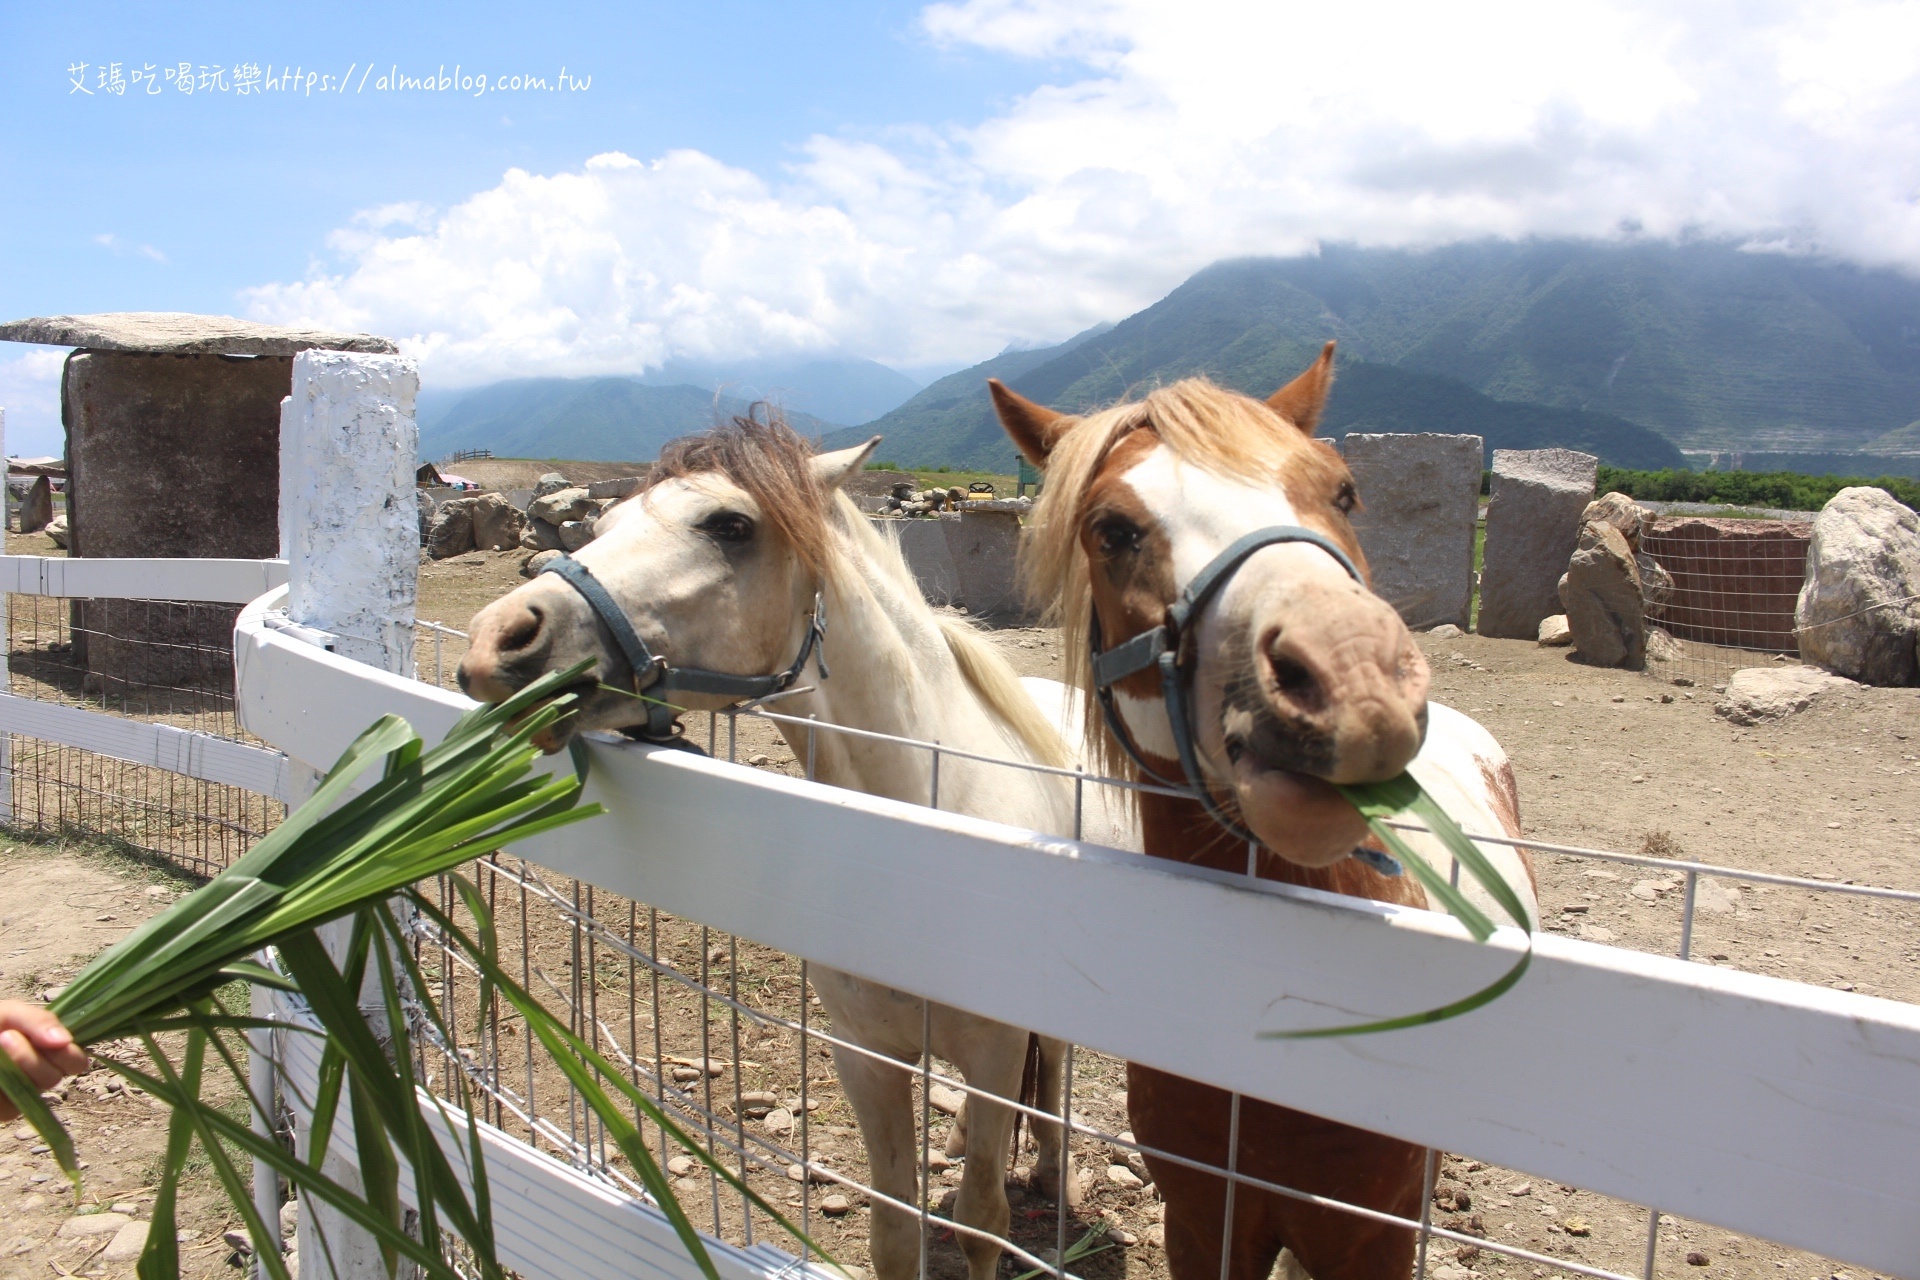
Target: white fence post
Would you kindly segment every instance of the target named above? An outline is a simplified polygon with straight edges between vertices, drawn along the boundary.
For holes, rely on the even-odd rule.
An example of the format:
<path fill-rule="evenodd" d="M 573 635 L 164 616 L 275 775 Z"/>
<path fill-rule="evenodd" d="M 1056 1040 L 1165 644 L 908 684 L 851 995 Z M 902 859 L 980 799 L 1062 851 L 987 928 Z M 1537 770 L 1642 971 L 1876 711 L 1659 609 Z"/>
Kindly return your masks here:
<path fill-rule="evenodd" d="M 407 357 L 309 349 L 294 359 L 292 393 L 282 404 L 279 502 L 282 556 L 288 561 L 288 613 L 291 621 L 332 635 L 334 652 L 395 674 L 411 673 L 418 570 L 418 519 L 413 491 L 418 437 L 415 416 L 418 367 Z M 297 1238 L 302 1274 L 322 1280 L 385 1280 L 386 1270 L 374 1238 L 331 1209 L 302 1196 Z M 356 1190 L 360 1185 L 355 1165 L 336 1151 L 322 1166 L 329 1176 Z M 330 950 L 342 950 L 352 925 L 344 922 L 321 932 Z"/>
<path fill-rule="evenodd" d="M 0 730 L 0 823 L 11 823 L 13 819 L 13 775 L 11 755 L 11 734 Z M 10 693 L 9 655 L 11 646 L 10 601 L 4 591 L 0 591 L 0 694 Z M 4 551 L 4 535 L 7 530 L 6 512 L 10 502 L 9 468 L 5 446 L 5 408 L 0 406 L 0 551 Z"/>

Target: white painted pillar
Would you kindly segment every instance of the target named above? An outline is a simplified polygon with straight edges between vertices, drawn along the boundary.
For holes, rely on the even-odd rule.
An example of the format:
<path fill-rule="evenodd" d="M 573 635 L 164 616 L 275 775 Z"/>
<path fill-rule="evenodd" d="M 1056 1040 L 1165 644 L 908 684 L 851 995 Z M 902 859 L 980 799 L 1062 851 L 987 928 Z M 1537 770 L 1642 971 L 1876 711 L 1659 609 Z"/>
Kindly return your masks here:
<path fill-rule="evenodd" d="M 292 393 L 282 406 L 280 488 L 281 549 L 289 565 L 289 620 L 333 634 L 339 654 L 402 675 L 411 674 L 418 568 L 417 507 L 414 488 L 418 434 L 414 411 L 419 376 L 413 360 L 400 356 L 309 349 L 294 359 Z"/>
<path fill-rule="evenodd" d="M 11 734 L 0 731 L 0 823 L 11 823 L 14 817 L 13 804 L 13 774 L 11 758 Z M 8 665 L 8 654 L 10 650 L 10 601 L 6 593 L 0 591 L 0 693 L 10 693 L 10 677 Z M 0 551 L 4 551 L 4 535 L 7 530 L 6 513 L 10 503 L 10 487 L 7 482 L 8 468 L 5 444 L 5 408 L 0 406 Z"/>
<path fill-rule="evenodd" d="M 288 619 L 334 636 L 332 649 L 345 657 L 407 676 L 412 670 L 419 545 L 414 481 L 418 436 L 415 413 L 419 374 L 412 359 L 390 355 L 310 350 L 294 357 L 292 394 L 282 403 L 279 504 L 282 554 L 289 564 Z M 301 1273 L 312 1280 L 387 1280 L 377 1243 L 336 1211 L 302 1196 L 297 1234 Z M 322 1168 L 345 1186 L 360 1188 L 357 1172 L 337 1140 Z M 322 938 L 338 956 L 352 926 L 346 922 L 322 930 Z M 377 986 L 362 1002 L 379 1005 Z"/>

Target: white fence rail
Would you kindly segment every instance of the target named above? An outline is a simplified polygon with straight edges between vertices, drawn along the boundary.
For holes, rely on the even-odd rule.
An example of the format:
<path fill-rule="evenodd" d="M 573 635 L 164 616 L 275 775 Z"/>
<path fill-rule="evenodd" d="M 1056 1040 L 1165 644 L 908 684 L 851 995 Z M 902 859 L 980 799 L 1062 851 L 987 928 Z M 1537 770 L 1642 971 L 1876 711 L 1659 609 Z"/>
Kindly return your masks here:
<path fill-rule="evenodd" d="M 1379 1037 L 1299 1043 L 1259 1041 L 1259 1031 L 1363 1019 L 1434 1005 L 1491 981 L 1525 942 L 1512 930 L 1480 948 L 1447 918 L 1172 865 L 673 752 L 607 740 L 592 743 L 589 793 L 611 816 L 514 851 L 554 871 L 745 937 L 976 1012 L 1261 1098 L 1901 1275 L 1920 1276 L 1920 1008 L 1539 934 L 1530 975 L 1500 1001 L 1463 1019 Z M 430 739 L 447 730 L 466 700 L 329 654 L 264 626 L 272 595 L 244 609 L 236 633 L 239 714 L 249 731 L 322 768 L 378 714 L 398 711 Z"/>

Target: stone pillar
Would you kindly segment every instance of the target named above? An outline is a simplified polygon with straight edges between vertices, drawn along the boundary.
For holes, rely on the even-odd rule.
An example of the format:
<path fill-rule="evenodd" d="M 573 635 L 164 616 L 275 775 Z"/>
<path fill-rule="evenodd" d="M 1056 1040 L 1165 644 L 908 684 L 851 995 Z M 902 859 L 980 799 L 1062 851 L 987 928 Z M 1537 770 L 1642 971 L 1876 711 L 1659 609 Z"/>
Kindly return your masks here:
<path fill-rule="evenodd" d="M 1591 455 L 1563 449 L 1495 450 L 1480 586 L 1480 604 L 1477 628 L 1482 635 L 1535 640 L 1542 619 L 1562 612 L 1557 587 L 1576 547 L 1583 511 L 1593 499 L 1599 459 Z"/>
<path fill-rule="evenodd" d="M 943 514 L 925 519 L 874 519 L 874 525 L 883 532 L 891 531 L 898 539 L 902 554 L 927 602 L 936 606 L 949 606 L 961 600 L 960 583 L 953 556 L 948 544 L 947 526 L 958 523 L 961 518 L 958 514 Z"/>
<path fill-rule="evenodd" d="M 1370 569 L 1374 591 L 1392 604 L 1409 628 L 1425 629 L 1449 623 L 1465 629 L 1470 621 L 1475 530 L 1484 450 L 1481 436 L 1426 434 L 1348 434 L 1339 445 L 1357 486 L 1362 506 L 1352 519 Z"/>
<path fill-rule="evenodd" d="M 1029 619 L 1016 572 L 1016 560 L 1021 536 L 1018 510 L 1002 508 L 1000 503 L 968 504 L 958 521 L 940 521 L 958 580 L 960 600 L 974 619 L 997 625 L 1026 625 Z"/>
<path fill-rule="evenodd" d="M 281 548 L 289 564 L 289 620 L 336 635 L 336 653 L 400 674 L 410 674 L 418 572 L 418 515 L 413 483 L 418 434 L 414 413 L 419 373 L 408 357 L 310 349 L 293 358 L 292 392 L 282 407 L 279 451 Z"/>

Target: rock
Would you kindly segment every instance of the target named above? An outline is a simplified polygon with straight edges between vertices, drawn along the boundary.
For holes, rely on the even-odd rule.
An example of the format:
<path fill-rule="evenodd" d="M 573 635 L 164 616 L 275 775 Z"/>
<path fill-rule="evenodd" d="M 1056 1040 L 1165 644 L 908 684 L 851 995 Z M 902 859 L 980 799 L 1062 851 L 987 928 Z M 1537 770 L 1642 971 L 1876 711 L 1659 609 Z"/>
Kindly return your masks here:
<path fill-rule="evenodd" d="M 1694 894 L 1696 910 L 1707 914 L 1732 914 L 1739 900 L 1738 890 L 1713 880 L 1704 878 L 1697 880 Z M 1715 959 L 1726 959 L 1723 954 Z"/>
<path fill-rule="evenodd" d="M 701 1073 L 696 1067 L 680 1065 L 671 1069 L 671 1078 L 677 1083 L 687 1083 L 698 1079 Z"/>
<path fill-rule="evenodd" d="M 557 549 L 552 549 L 537 552 L 529 557 L 521 566 L 520 577 L 533 578 L 544 570 L 545 566 L 561 556 L 563 552 Z"/>
<path fill-rule="evenodd" d="M 1673 579 L 1664 566 L 1660 565 L 1653 557 L 1645 552 L 1636 552 L 1635 562 L 1641 576 L 1643 600 L 1649 608 L 1666 604 L 1671 601 L 1674 584 Z"/>
<path fill-rule="evenodd" d="M 475 499 L 470 498 L 450 500 L 439 505 L 429 526 L 426 545 L 431 559 L 440 560 L 475 550 L 473 511 Z"/>
<path fill-rule="evenodd" d="M 1651 625 L 1647 630 L 1646 645 L 1646 656 L 1650 663 L 1663 664 L 1677 661 L 1683 655 L 1679 643 L 1665 629 Z M 1692 679 L 1688 677 L 1675 677 L 1673 681 L 1676 685 L 1692 685 Z"/>
<path fill-rule="evenodd" d="M 63 1238 L 87 1238 L 113 1235 L 133 1220 L 125 1213 L 104 1212 L 71 1217 L 64 1221 L 56 1234 Z"/>
<path fill-rule="evenodd" d="M 1542 620 L 1538 628 L 1537 644 L 1542 647 L 1567 647 L 1574 642 L 1567 614 L 1556 614 Z"/>
<path fill-rule="evenodd" d="M 50 478 L 43 475 L 35 478 L 25 495 L 21 498 L 18 509 L 18 531 L 23 534 L 41 532 L 51 521 L 54 516 Z"/>
<path fill-rule="evenodd" d="M 1710 1265 L 1710 1258 L 1702 1251 L 1694 1250 L 1688 1252 L 1685 1259 L 1688 1265 L 1704 1267 Z"/>
<path fill-rule="evenodd" d="M 290 1200 L 282 1205 L 279 1212 L 279 1221 L 283 1238 L 291 1240 L 298 1228 L 299 1214 L 299 1204 L 297 1200 Z"/>
<path fill-rule="evenodd" d="M 557 528 L 543 520 L 530 518 L 525 523 L 520 540 L 520 547 L 534 552 L 559 551 L 563 549 Z"/>
<path fill-rule="evenodd" d="M 929 1095 L 929 1104 L 932 1110 L 944 1115 L 951 1116 L 958 1114 L 965 1101 L 966 1095 L 962 1092 L 936 1084 L 931 1087 Z"/>
<path fill-rule="evenodd" d="M 1616 936 L 1611 930 L 1599 925 L 1583 923 L 1579 926 L 1578 933 L 1583 940 L 1599 943 L 1610 943 L 1616 940 Z"/>
<path fill-rule="evenodd" d="M 1020 540 L 1019 516 L 1011 511 L 981 510 L 982 504 L 969 504 L 958 520 L 940 520 L 959 583 L 959 597 L 974 620 L 999 625 L 1031 625 L 1031 620 L 1016 573 L 1015 562 Z"/>
<path fill-rule="evenodd" d="M 1573 645 L 1586 661 L 1599 666 L 1641 669 L 1645 665 L 1646 626 L 1640 576 L 1631 547 L 1616 526 L 1603 520 L 1584 523 L 1559 589 Z"/>
<path fill-rule="evenodd" d="M 1920 637 L 1920 601 L 1907 599 L 1920 594 L 1920 516 L 1877 487 L 1842 488 L 1826 505 L 1814 521 L 1805 578 L 1795 613 L 1801 658 L 1835 673 L 1870 685 L 1910 686 L 1920 677 L 1915 640 Z"/>
<path fill-rule="evenodd" d="M 54 517 L 43 531 L 59 549 L 69 549 L 70 532 L 67 515 L 64 511 Z"/>
<path fill-rule="evenodd" d="M 1465 627 L 1470 619 L 1475 531 L 1484 449 L 1482 437 L 1470 435 L 1353 433 L 1339 444 L 1362 500 L 1351 519 L 1372 573 L 1374 591 L 1393 605 L 1409 628 L 1421 629 L 1444 623 Z"/>
<path fill-rule="evenodd" d="M 1431 629 L 1426 633 L 1433 638 L 1456 638 L 1465 634 L 1462 628 L 1451 623 L 1445 623 Z"/>
<path fill-rule="evenodd" d="M 137 1259 L 146 1245 L 150 1224 L 144 1221 L 129 1221 L 116 1232 L 101 1255 L 101 1260 L 108 1262 L 129 1262 Z"/>
<path fill-rule="evenodd" d="M 591 482 L 586 486 L 588 496 L 595 500 L 611 499 L 616 500 L 626 498 L 639 491 L 645 483 L 644 477 L 630 476 Z"/>
<path fill-rule="evenodd" d="M 911 521 L 889 520 L 877 523 L 883 535 L 890 532 L 897 537 L 902 555 L 913 572 L 924 599 L 935 606 L 949 606 L 961 600 L 959 574 L 946 536 L 946 526 L 960 517 L 949 516 L 933 521 Z"/>
<path fill-rule="evenodd" d="M 795 1126 L 794 1113 L 785 1107 L 777 1107 L 768 1111 L 761 1121 L 762 1128 L 770 1135 L 779 1136 L 792 1132 Z"/>
<path fill-rule="evenodd" d="M 1737 724 L 1749 725 L 1790 715 L 1805 709 L 1822 693 L 1853 687 L 1854 682 L 1813 667 L 1787 667 L 1783 668 L 1747 668 L 1735 672 L 1715 710 L 1717 714 Z"/>
<path fill-rule="evenodd" d="M 562 546 L 567 552 L 577 551 L 593 540 L 592 525 L 582 520 L 569 520 L 558 526 L 557 533 Z"/>
<path fill-rule="evenodd" d="M 1580 519 L 1583 525 L 1597 521 L 1609 524 L 1618 530 L 1634 552 L 1638 554 L 1640 535 L 1643 528 L 1652 518 L 1652 513 L 1639 505 L 1626 495 L 1610 491 L 1586 506 Z"/>
<path fill-rule="evenodd" d="M 416 489 L 416 498 L 419 538 L 423 547 L 427 545 L 429 531 L 433 517 L 437 509 L 434 499 L 424 490 Z"/>
<path fill-rule="evenodd" d="M 1125 1190 L 1140 1189 L 1145 1183 L 1129 1168 L 1121 1163 L 1108 1166 L 1107 1175 L 1108 1181 Z"/>
<path fill-rule="evenodd" d="M 543 474 L 536 483 L 532 493 L 533 499 L 573 487 L 570 482 L 563 474 L 556 471 Z"/>
<path fill-rule="evenodd" d="M 1522 1182 L 1508 1186 L 1505 1193 L 1512 1197 L 1524 1197 L 1530 1195 L 1533 1189 L 1530 1182 Z"/>
<path fill-rule="evenodd" d="M 1556 586 L 1578 544 L 1582 513 L 1592 500 L 1598 461 L 1594 456 L 1562 449 L 1494 451 L 1483 560 L 1478 628 L 1482 635 L 1524 639 L 1536 637 L 1540 620 L 1559 611 Z"/>
<path fill-rule="evenodd" d="M 518 545 L 527 518 L 503 495 L 496 493 L 485 493 L 468 500 L 472 503 L 472 535 L 475 548 L 480 550 L 501 551 L 510 549 Z"/>
<path fill-rule="evenodd" d="M 1591 1235 L 1592 1228 L 1585 1220 L 1577 1216 L 1571 1216 L 1562 1221 L 1561 1228 L 1568 1236 L 1586 1237 Z"/>
<path fill-rule="evenodd" d="M 740 1103 L 743 1114 L 749 1118 L 761 1118 L 770 1113 L 778 1104 L 778 1098 L 774 1093 L 759 1091 L 742 1092 Z"/>
<path fill-rule="evenodd" d="M 673 1177 L 685 1177 L 695 1172 L 699 1164 L 691 1156 L 682 1155 L 671 1158 L 667 1163 L 667 1170 Z"/>
<path fill-rule="evenodd" d="M 850 1212 L 853 1206 L 849 1198 L 844 1195 L 836 1193 L 825 1196 L 820 1203 L 821 1212 L 829 1217 L 841 1217 Z"/>
<path fill-rule="evenodd" d="M 1662 567 L 1655 580 L 1648 582 L 1649 620 L 1682 640 L 1790 652 L 1795 648 L 1793 615 L 1805 571 L 1810 524 L 1802 522 L 1693 517 L 1657 517 L 1642 529 L 1639 551 Z"/>
<path fill-rule="evenodd" d="M 234 354 L 288 356 L 313 348 L 394 354 L 398 349 L 390 339 L 369 335 L 267 325 L 224 316 L 171 312 L 119 312 L 73 316 L 67 315 L 35 318 L 0 325 L 0 341 L 26 342 L 109 351 L 158 352 L 173 354 Z"/>
<path fill-rule="evenodd" d="M 529 505 L 528 517 L 544 521 L 557 527 L 567 521 L 583 519 L 593 508 L 586 488 L 568 487 L 536 496 Z"/>
<path fill-rule="evenodd" d="M 254 1250 L 253 1241 L 243 1230 L 230 1230 L 223 1233 L 222 1239 L 234 1252 L 243 1256 L 251 1256 Z"/>

